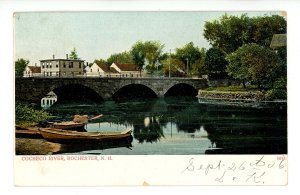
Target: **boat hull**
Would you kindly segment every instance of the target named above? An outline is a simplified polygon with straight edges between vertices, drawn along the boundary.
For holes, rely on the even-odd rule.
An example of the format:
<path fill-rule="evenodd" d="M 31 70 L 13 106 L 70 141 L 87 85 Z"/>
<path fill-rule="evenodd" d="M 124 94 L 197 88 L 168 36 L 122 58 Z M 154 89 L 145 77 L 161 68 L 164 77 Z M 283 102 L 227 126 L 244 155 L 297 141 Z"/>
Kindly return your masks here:
<path fill-rule="evenodd" d="M 121 132 L 103 132 L 99 133 L 83 132 L 71 131 L 58 129 L 46 128 L 42 128 L 38 130 L 45 140 L 58 143 L 75 143 L 73 142 L 81 143 L 85 142 L 86 143 L 97 143 L 114 141 L 123 140 L 127 140 L 127 139 L 132 141 L 131 130 L 129 130 Z"/>
<path fill-rule="evenodd" d="M 62 122 L 60 123 L 53 123 L 49 126 L 52 128 L 56 129 L 69 130 L 73 130 L 77 131 L 86 132 L 85 127 L 84 129 L 85 123 L 81 123 L 69 122 Z"/>

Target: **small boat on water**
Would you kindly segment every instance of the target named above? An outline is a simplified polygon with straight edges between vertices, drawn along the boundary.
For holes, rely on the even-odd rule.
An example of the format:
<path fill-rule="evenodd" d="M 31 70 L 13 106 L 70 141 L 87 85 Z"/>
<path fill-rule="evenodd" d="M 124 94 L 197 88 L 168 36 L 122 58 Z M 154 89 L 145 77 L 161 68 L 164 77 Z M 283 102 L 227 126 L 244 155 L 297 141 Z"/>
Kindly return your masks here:
<path fill-rule="evenodd" d="M 28 138 L 39 139 L 43 138 L 40 134 L 38 130 L 38 128 L 34 127 L 25 127 L 17 125 L 15 125 L 15 138 Z"/>
<path fill-rule="evenodd" d="M 39 128 L 39 131 L 43 138 L 47 140 L 48 141 L 60 143 L 71 143 L 76 142 L 83 143 L 81 142 L 96 143 L 110 141 L 116 141 L 121 140 L 132 139 L 131 135 L 132 131 L 131 129 L 125 130 L 121 132 L 82 132 L 67 130 L 48 128 Z"/>
<path fill-rule="evenodd" d="M 88 122 L 99 118 L 103 116 L 102 114 L 101 114 L 89 119 L 88 115 L 84 115 L 80 116 L 81 115 L 75 115 L 73 121 L 57 122 L 50 122 L 46 123 L 48 124 L 47 126 L 51 128 L 57 129 L 68 130 L 73 130 L 86 132 L 85 128 L 84 127 Z"/>
<path fill-rule="evenodd" d="M 56 129 L 69 130 L 86 131 L 84 127 L 85 125 L 85 123 L 79 123 L 71 121 L 67 121 L 65 122 L 57 122 L 49 123 L 49 127 L 52 128 Z"/>

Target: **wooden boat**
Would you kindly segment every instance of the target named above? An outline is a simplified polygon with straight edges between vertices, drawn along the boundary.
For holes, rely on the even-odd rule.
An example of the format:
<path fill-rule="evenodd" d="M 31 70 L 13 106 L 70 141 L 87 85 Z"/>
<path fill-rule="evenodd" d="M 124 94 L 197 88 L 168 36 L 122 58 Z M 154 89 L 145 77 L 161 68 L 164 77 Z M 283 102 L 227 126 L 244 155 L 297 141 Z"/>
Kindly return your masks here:
<path fill-rule="evenodd" d="M 71 121 L 67 121 L 65 122 L 57 122 L 49 123 L 49 127 L 52 128 L 56 129 L 69 130 L 86 131 L 84 127 L 85 125 L 85 123 L 79 123 Z"/>
<path fill-rule="evenodd" d="M 18 138 L 28 138 L 39 139 L 44 138 L 40 135 L 40 131 L 39 133 L 38 128 L 33 128 L 35 127 L 29 128 L 21 127 L 16 125 L 15 133 L 15 137 Z"/>
<path fill-rule="evenodd" d="M 132 130 L 131 129 L 125 130 L 121 132 L 82 132 L 66 130 L 57 129 L 49 128 L 40 128 L 39 131 L 43 138 L 47 140 L 52 142 L 63 143 L 68 143 L 77 142 L 81 143 L 84 142 L 93 143 L 109 141 L 114 141 L 128 139 L 132 138 L 131 134 Z"/>
<path fill-rule="evenodd" d="M 52 128 L 56 129 L 71 130 L 82 131 L 86 132 L 85 128 L 84 127 L 86 123 L 87 125 L 88 121 L 91 121 L 97 119 L 103 116 L 102 114 L 101 114 L 89 119 L 87 115 L 79 116 L 81 115 L 75 115 L 73 121 L 57 122 L 48 122 L 49 127 Z"/>

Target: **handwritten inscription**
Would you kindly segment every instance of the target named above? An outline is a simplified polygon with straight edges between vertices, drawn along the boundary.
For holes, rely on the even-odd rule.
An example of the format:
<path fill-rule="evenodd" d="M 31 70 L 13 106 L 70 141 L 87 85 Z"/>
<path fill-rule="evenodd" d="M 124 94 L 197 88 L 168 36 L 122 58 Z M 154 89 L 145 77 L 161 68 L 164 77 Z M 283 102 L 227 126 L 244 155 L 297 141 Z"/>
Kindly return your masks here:
<path fill-rule="evenodd" d="M 277 157 L 271 158 L 263 155 L 254 158 L 253 160 L 239 160 L 235 161 L 234 159 L 230 160 L 225 159 L 221 159 L 210 163 L 205 163 L 201 162 L 201 158 L 198 159 L 193 157 L 188 160 L 186 167 L 182 170 L 181 174 L 200 174 L 210 179 L 217 184 L 221 184 L 224 182 L 238 183 L 253 184 L 261 185 L 268 184 L 268 178 L 269 180 L 274 172 L 279 173 L 287 172 L 287 160 L 286 156 Z"/>

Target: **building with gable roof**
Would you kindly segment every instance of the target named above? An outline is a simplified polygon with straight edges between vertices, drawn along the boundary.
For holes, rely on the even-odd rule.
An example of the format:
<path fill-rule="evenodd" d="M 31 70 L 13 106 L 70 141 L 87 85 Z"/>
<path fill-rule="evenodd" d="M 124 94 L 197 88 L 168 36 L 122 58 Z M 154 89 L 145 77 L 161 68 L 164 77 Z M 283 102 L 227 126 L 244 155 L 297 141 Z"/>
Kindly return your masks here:
<path fill-rule="evenodd" d="M 137 65 L 133 64 L 124 64 L 118 63 L 114 63 L 110 66 L 110 70 L 113 71 L 117 72 L 120 76 L 121 77 L 139 77 L 140 75 L 139 69 Z"/>
<path fill-rule="evenodd" d="M 28 64 L 25 68 L 25 70 L 23 72 L 23 77 L 31 77 L 40 76 L 41 74 L 41 67 L 39 66 L 28 66 Z"/>

